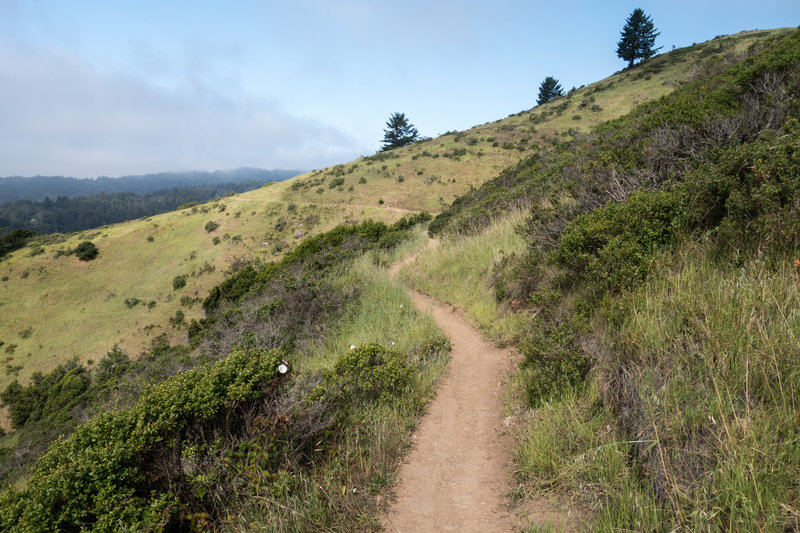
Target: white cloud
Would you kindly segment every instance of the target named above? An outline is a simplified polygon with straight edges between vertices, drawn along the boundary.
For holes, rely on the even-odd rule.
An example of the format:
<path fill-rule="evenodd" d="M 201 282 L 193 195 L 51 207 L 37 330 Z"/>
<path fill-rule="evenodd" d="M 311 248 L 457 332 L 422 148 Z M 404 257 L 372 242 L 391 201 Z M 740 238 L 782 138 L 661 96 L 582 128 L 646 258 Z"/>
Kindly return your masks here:
<path fill-rule="evenodd" d="M 132 75 L 104 71 L 71 54 L 49 48 L 0 41 L 0 175 L 60 174 L 77 176 L 116 175 L 168 170 L 229 168 L 240 166 L 311 168 L 355 157 L 364 151 L 364 144 L 334 128 L 314 120 L 290 115 L 270 103 L 236 92 L 224 94 L 212 84 L 189 78 L 184 82 L 158 87 Z"/>

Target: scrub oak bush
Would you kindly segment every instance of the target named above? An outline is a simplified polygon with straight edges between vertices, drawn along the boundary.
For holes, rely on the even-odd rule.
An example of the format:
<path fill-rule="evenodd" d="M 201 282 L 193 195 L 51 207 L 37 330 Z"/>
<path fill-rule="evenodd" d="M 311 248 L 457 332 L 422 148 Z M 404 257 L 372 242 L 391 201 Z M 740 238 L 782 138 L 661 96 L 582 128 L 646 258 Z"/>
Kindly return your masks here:
<path fill-rule="evenodd" d="M 78 428 L 72 436 L 51 446 L 38 462 L 32 479 L 22 491 L 8 490 L 0 495 L 0 529 L 70 530 L 87 529 L 110 532 L 124 523 L 136 531 L 179 527 L 191 501 L 197 497 L 196 480 L 184 474 L 183 456 L 196 442 L 233 418 L 229 414 L 262 396 L 275 380 L 281 357 L 280 353 L 254 349 L 239 349 L 211 366 L 179 374 L 154 388 L 129 409 L 104 413 Z"/>
<path fill-rule="evenodd" d="M 74 253 L 79 260 L 84 261 L 90 261 L 94 259 L 98 256 L 99 252 L 98 248 L 90 241 L 83 241 L 74 249 Z"/>
<path fill-rule="evenodd" d="M 562 234 L 555 256 L 556 263 L 578 277 L 587 280 L 601 288 L 614 290 L 628 287 L 643 279 L 647 271 L 649 261 L 655 253 L 676 239 L 680 218 L 680 200 L 675 194 L 664 192 L 635 192 L 624 202 L 610 203 L 591 212 L 581 215 L 567 225 Z"/>

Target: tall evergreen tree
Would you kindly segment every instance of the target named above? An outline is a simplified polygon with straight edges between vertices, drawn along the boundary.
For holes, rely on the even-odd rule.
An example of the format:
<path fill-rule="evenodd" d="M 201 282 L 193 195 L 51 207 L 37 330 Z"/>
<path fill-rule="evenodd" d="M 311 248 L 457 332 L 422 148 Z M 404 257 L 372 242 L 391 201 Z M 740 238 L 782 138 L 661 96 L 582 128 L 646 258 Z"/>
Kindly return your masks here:
<path fill-rule="evenodd" d="M 629 62 L 629 67 L 632 67 L 636 59 L 646 59 L 654 55 L 662 47 L 654 48 L 655 41 L 660 33 L 656 31 L 652 21 L 650 17 L 646 15 L 642 9 L 636 8 L 628 18 L 621 32 L 621 38 L 618 44 L 617 54 L 620 58 Z"/>
<path fill-rule="evenodd" d="M 418 137 L 418 130 L 409 122 L 404 113 L 393 113 L 390 117 L 386 124 L 387 128 L 384 133 L 382 150 L 387 150 L 402 147 L 412 143 L 416 141 Z"/>
<path fill-rule="evenodd" d="M 540 85 L 537 100 L 537 104 L 540 105 L 564 94 L 563 89 L 558 80 L 550 76 L 549 76 L 544 79 Z"/>

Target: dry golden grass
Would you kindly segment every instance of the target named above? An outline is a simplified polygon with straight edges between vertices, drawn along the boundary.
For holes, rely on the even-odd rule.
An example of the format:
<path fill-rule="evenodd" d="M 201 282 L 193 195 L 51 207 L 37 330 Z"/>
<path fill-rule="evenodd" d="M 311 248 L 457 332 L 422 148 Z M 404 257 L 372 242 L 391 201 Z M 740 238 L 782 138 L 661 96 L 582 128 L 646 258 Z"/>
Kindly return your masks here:
<path fill-rule="evenodd" d="M 25 383 L 36 370 L 45 373 L 66 360 L 76 356 L 83 361 L 98 361 L 116 342 L 134 357 L 146 352 L 155 337 L 163 333 L 172 341 L 182 340 L 186 329 L 171 327 L 167 320 L 181 309 L 187 320 L 202 318 L 201 300 L 209 289 L 223 280 L 232 263 L 239 258 L 259 258 L 267 260 L 281 256 L 275 249 L 279 243 L 285 251 L 307 235 L 327 230 L 339 223 L 369 219 L 391 222 L 401 217 L 402 213 L 380 208 L 298 203 L 291 213 L 288 203 L 277 199 L 282 183 L 188 209 L 74 234 L 61 243 L 44 245 L 44 253 L 30 257 L 30 248 L 18 250 L 0 264 L 0 278 L 9 278 L 0 283 L 0 338 L 4 343 L 0 348 L 3 365 L 0 369 L 0 391 L 16 377 Z M 55 257 L 57 250 L 71 248 L 89 237 L 97 246 L 101 254 L 93 261 L 83 262 L 72 256 Z M 187 286 L 173 291 L 172 279 L 178 275 L 187 275 Z M 205 230 L 205 224 L 212 219 L 220 226 L 210 233 Z M 138 297 L 141 303 L 129 308 L 124 300 Z M 281 232 L 276 229 L 276 224 L 281 217 L 287 222 Z M 181 303 L 182 297 L 199 299 L 192 305 Z M 213 245 L 214 236 L 221 240 Z"/>

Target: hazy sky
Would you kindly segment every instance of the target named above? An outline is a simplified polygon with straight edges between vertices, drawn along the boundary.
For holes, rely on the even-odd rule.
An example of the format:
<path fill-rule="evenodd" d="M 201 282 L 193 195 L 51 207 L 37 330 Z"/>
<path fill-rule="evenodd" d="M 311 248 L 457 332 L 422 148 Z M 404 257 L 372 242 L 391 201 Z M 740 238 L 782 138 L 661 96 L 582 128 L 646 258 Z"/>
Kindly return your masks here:
<path fill-rule="evenodd" d="M 634 7 L 642 7 L 662 33 L 657 42 L 667 50 L 743 30 L 800 25 L 800 0 L 678 0 L 639 2 L 603 1 L 421 0 L 163 1 L 0 0 L 0 175 L 59 174 L 86 177 L 178 170 L 209 170 L 248 166 L 311 169 L 373 153 L 379 148 L 386 120 L 393 111 L 405 112 L 423 135 L 433 136 L 501 118 L 534 105 L 539 83 L 545 76 L 556 76 L 565 88 L 595 82 L 626 66 L 614 53 L 623 23 Z"/>

